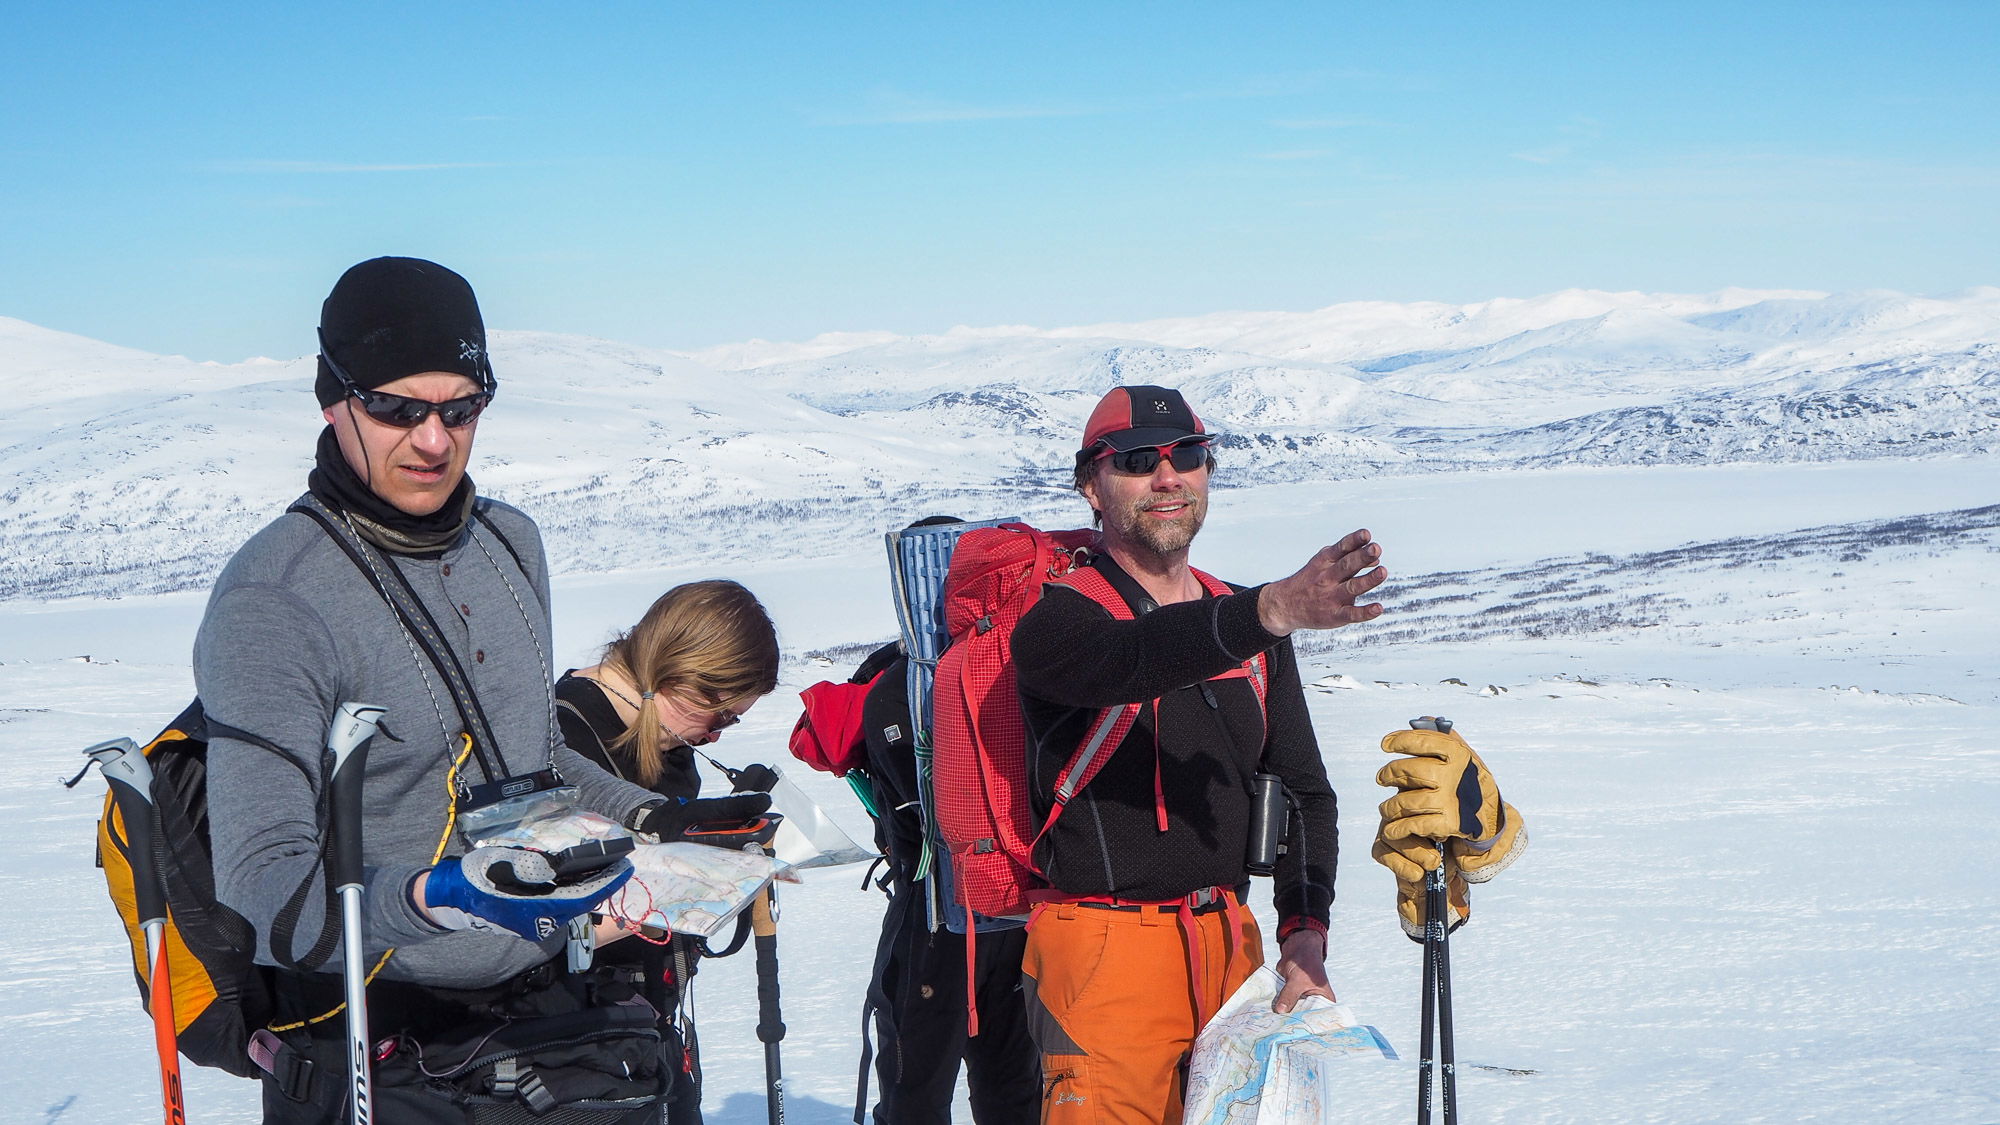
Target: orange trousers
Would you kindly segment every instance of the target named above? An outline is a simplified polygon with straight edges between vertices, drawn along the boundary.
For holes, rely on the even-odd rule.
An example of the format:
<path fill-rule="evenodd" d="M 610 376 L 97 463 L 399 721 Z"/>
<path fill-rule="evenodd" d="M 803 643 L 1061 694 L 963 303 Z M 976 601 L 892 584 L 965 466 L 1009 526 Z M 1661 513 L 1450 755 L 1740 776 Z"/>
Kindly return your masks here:
<path fill-rule="evenodd" d="M 1172 907 L 1123 911 L 1059 902 L 1037 906 L 1031 916 L 1022 969 L 1030 1032 L 1043 1059 L 1043 1125 L 1180 1125 L 1187 1059 L 1200 1026 L 1263 961 L 1260 933 L 1248 910 L 1239 911 L 1240 931 L 1229 941 L 1229 913 L 1220 910 L 1195 915 L 1194 957 L 1201 959 L 1202 996 L 1195 996 L 1188 939 Z"/>

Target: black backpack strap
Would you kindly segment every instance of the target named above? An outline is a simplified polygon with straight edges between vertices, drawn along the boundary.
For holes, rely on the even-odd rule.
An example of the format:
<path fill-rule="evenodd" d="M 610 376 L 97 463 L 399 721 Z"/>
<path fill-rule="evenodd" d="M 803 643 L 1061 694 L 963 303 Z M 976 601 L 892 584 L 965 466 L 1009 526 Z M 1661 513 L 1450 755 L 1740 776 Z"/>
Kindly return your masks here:
<path fill-rule="evenodd" d="M 478 523 L 484 526 L 506 551 L 524 577 L 529 580 L 530 586 L 534 586 L 533 579 L 526 567 L 522 556 L 488 513 L 488 505 L 482 502 L 474 502 L 473 515 Z"/>
<path fill-rule="evenodd" d="M 706 938 L 701 939 L 702 945 L 700 956 L 706 958 L 718 958 L 732 956 L 743 947 L 750 933 L 750 911 L 746 909 L 738 913 L 736 927 L 728 944 L 718 952 L 708 947 Z"/>
<path fill-rule="evenodd" d="M 870 1080 L 870 1073 L 875 1051 L 875 1045 L 872 1033 L 873 997 L 865 997 L 862 1012 L 861 1040 L 862 1048 L 858 1070 L 856 1094 L 852 1119 L 855 1125 L 866 1125 L 866 1104 Z"/>
<path fill-rule="evenodd" d="M 347 555 L 400 621 L 407 634 L 431 661 L 445 683 L 467 732 L 471 734 L 473 754 L 487 782 L 506 775 L 506 766 L 484 712 L 470 686 L 469 678 L 430 614 L 399 569 L 387 563 L 378 568 L 371 559 L 371 548 L 340 521 L 336 520 L 316 498 L 308 497 L 288 509 L 311 517 Z M 382 570 L 394 578 L 394 585 L 384 579 Z"/>
<path fill-rule="evenodd" d="M 326 871 L 331 835 L 325 830 L 330 819 L 329 796 L 316 774 L 292 754 L 262 736 L 216 719 L 201 708 L 196 717 L 199 730 L 183 728 L 189 734 L 210 741 L 220 737 L 258 747 L 300 770 L 315 791 L 315 821 L 321 843 L 314 864 L 275 916 L 268 940 L 269 951 L 280 966 L 296 972 L 312 972 L 330 959 L 339 937 L 339 909 L 336 891 L 329 879 L 320 879 L 324 894 L 324 911 L 321 932 L 305 956 L 295 959 L 291 956 L 299 922 L 316 874 Z M 195 713 L 200 700 L 188 710 Z"/>
<path fill-rule="evenodd" d="M 330 878 L 320 878 L 324 892 L 324 908 L 321 930 L 312 948 L 302 957 L 295 959 L 291 956 L 301 915 L 315 875 L 326 872 L 330 861 L 331 835 L 326 829 L 325 799 L 321 798 L 316 814 L 321 842 L 313 866 L 274 918 L 268 942 L 273 959 L 286 969 L 298 972 L 314 972 L 330 958 L 339 938 L 341 917 L 337 894 Z"/>
<path fill-rule="evenodd" d="M 631 781 L 623 772 L 617 760 L 589 720 L 575 704 L 558 696 L 555 701 L 556 708 L 574 715 L 589 735 L 599 754 L 610 772 L 621 780 Z M 571 746 L 571 749 L 581 751 L 579 747 Z"/>
<path fill-rule="evenodd" d="M 874 962 L 862 1005 L 862 1027 L 863 1051 L 858 1075 L 854 1117 L 855 1125 L 864 1125 L 867 1096 L 876 1047 L 871 1036 L 878 1018 L 885 1026 L 883 1040 L 885 1050 L 900 1039 L 901 1031 L 895 1006 L 888 997 L 884 981 L 895 951 L 903 940 L 909 911 L 916 908 L 922 893 L 914 883 L 902 887 L 902 893 L 892 896 L 886 910 Z"/>

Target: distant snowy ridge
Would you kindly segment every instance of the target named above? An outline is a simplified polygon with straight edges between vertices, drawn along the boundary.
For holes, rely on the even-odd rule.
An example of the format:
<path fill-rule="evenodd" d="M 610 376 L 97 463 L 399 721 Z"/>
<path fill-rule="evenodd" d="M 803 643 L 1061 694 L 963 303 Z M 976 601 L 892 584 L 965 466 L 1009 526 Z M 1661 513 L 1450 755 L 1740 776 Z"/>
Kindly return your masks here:
<path fill-rule="evenodd" d="M 1828 591 L 1834 587 L 1867 585 L 1848 576 L 1881 575 L 1880 585 L 1895 583 L 1897 574 L 1937 572 L 1939 557 L 1977 557 L 1990 572 L 1989 556 L 2000 553 L 2000 505 L 1717 540 L 1625 555 L 1592 554 L 1540 560 L 1531 565 L 1395 577 L 1375 594 L 1392 613 L 1391 624 L 1304 635 L 1298 642 L 1301 654 L 1390 646 L 1586 636 L 1658 628 L 1707 643 L 1770 644 L 1788 649 L 1812 647 L 1801 638 L 1828 637 L 1852 645 L 1856 628 L 1833 624 L 1835 618 L 1881 619 L 1876 607 Z M 1925 625 L 1904 607 L 1895 618 L 1912 631 Z M 1736 571 L 1728 583 L 1709 581 L 1702 576 Z M 1827 589 L 1812 588 L 1814 578 L 1823 578 Z"/>
<path fill-rule="evenodd" d="M 1732 290 L 1701 296 L 1574 291 L 1471 305 L 1354 303 L 1306 313 L 1234 313 L 1131 325 L 966 329 L 928 338 L 854 332 L 796 344 L 746 343 L 689 355 L 581 337 L 497 330 L 491 337 L 502 393 L 481 428 L 472 471 L 484 492 L 527 508 L 543 525 L 559 573 L 835 551 L 926 514 L 1047 518 L 1074 506 L 1067 489 L 1076 434 L 1102 390 L 1126 382 L 1180 386 L 1221 440 L 1219 487 L 1502 466 L 1686 464 L 1986 455 L 2000 448 L 2000 288 L 1941 298 Z M 206 585 L 234 547 L 302 491 L 319 419 L 310 396 L 311 358 L 214 364 L 154 356 L 0 317 L 0 553 L 0 600 L 173 591 Z"/>

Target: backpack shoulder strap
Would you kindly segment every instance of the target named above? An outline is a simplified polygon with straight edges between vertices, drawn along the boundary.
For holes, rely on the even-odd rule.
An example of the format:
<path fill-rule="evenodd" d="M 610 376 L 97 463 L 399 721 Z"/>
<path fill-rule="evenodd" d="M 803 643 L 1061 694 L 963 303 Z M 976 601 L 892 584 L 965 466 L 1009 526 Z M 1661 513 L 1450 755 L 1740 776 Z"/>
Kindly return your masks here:
<path fill-rule="evenodd" d="M 1086 565 L 1075 568 L 1059 579 L 1053 580 L 1048 584 L 1066 586 L 1098 603 L 1117 620 L 1135 620 L 1135 613 L 1106 577 L 1095 567 Z"/>
<path fill-rule="evenodd" d="M 1109 749 L 1115 748 L 1134 724 L 1144 704 L 1133 702 L 1099 711 L 1090 724 L 1076 750 L 1057 777 L 1053 792 L 1055 802 L 1036 839 L 1048 832 L 1069 800 L 1101 770 Z M 1117 620 L 1136 620 L 1131 608 L 1103 574 L 1094 567 L 1080 566 L 1049 584 L 1066 586 L 1098 603 Z"/>
<path fill-rule="evenodd" d="M 484 500 L 475 501 L 473 512 L 475 520 L 487 530 L 500 544 L 511 558 L 522 575 L 536 591 L 539 600 L 540 591 L 533 581 L 532 576 L 526 567 L 523 557 L 508 538 L 500 529 L 497 522 L 490 516 L 490 504 Z"/>
<path fill-rule="evenodd" d="M 1258 702 L 1268 721 L 1268 705 L 1269 655 L 1267 650 L 1259 652 L 1241 664 L 1251 682 Z M 1228 596 L 1238 592 L 1226 582 L 1198 569 L 1189 568 L 1212 596 L 1219 597 Z"/>
<path fill-rule="evenodd" d="M 295 888 L 273 918 L 267 945 L 275 961 L 283 968 L 297 972 L 312 972 L 329 960 L 340 935 L 339 901 L 331 879 L 320 879 L 324 898 L 321 930 L 309 952 L 296 959 L 291 955 L 302 914 L 316 876 L 325 873 L 330 839 L 326 829 L 329 812 L 328 798 L 322 779 L 296 757 L 261 735 L 230 725 L 209 715 L 198 696 L 147 748 L 148 754 L 172 733 L 189 742 L 206 746 L 215 739 L 223 738 L 251 745 L 298 769 L 315 792 L 315 819 L 321 840 L 317 861 Z M 206 748 L 202 768 L 202 817 L 206 817 Z"/>
<path fill-rule="evenodd" d="M 558 696 L 555 700 L 556 708 L 575 716 L 589 735 L 602 759 L 608 765 L 610 773 L 622 780 L 629 780 L 597 730 L 579 708 L 569 700 Z M 572 746 L 573 751 L 579 748 Z"/>

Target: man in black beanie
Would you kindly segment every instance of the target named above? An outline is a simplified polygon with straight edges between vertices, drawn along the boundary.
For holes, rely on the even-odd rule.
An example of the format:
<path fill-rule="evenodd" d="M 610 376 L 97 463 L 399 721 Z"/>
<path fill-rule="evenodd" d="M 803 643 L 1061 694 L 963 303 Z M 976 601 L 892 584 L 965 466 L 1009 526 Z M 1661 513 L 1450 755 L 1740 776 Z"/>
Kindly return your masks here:
<path fill-rule="evenodd" d="M 567 924 L 615 891 L 631 868 L 623 861 L 576 881 L 531 869 L 535 857 L 512 848 L 471 848 L 464 818 L 484 796 L 545 786 L 551 773 L 576 791 L 578 805 L 656 835 L 671 835 L 713 801 L 668 809 L 657 794 L 613 777 L 565 746 L 555 722 L 547 563 L 536 524 L 517 509 L 479 496 L 465 470 L 479 419 L 497 389 L 477 302 L 464 278 L 428 260 L 382 257 L 356 265 L 342 276 L 322 307 L 317 393 L 325 421 L 306 495 L 238 550 L 215 584 L 194 649 L 195 681 L 211 727 L 208 792 L 216 897 L 256 929 L 258 960 L 272 967 L 278 1017 L 252 1046 L 263 1070 L 266 1122 L 337 1121 L 346 1090 L 342 1020 L 322 1017 L 340 1001 L 339 960 L 314 946 L 336 930 L 321 866 L 320 750 L 338 704 L 355 699 L 387 709 L 368 759 L 363 789 L 364 919 L 373 1041 L 395 1047 L 375 1061 L 378 1120 L 432 1120 L 448 1090 L 413 1077 L 423 1048 L 483 1034 L 492 1021 L 596 1012 L 609 1001 L 560 971 Z M 648 1022 L 631 1057 L 618 1058 L 617 1037 L 601 1040 L 606 1072 L 593 1089 L 652 1112 L 671 1080 Z"/>
<path fill-rule="evenodd" d="M 497 386 L 487 354 L 483 322 L 470 285 L 452 270 L 418 259 L 384 257 L 364 262 L 346 271 L 322 306 L 316 395 L 331 428 L 321 439 L 320 460 L 325 471 L 330 439 L 353 474 L 334 471 L 315 483 L 337 491 L 336 499 L 358 503 L 370 519 L 437 544 L 456 534 L 470 515 L 475 489 L 465 473 L 479 414 L 491 400 Z M 435 424 L 420 402 L 437 403 Z"/>

